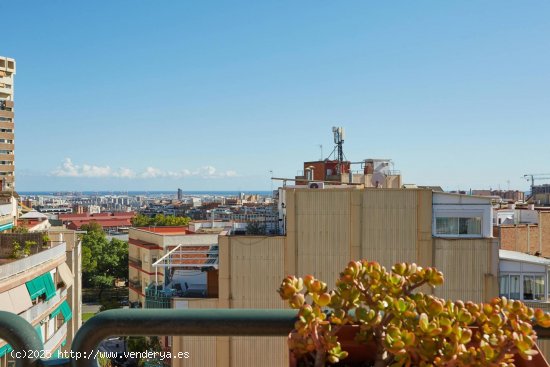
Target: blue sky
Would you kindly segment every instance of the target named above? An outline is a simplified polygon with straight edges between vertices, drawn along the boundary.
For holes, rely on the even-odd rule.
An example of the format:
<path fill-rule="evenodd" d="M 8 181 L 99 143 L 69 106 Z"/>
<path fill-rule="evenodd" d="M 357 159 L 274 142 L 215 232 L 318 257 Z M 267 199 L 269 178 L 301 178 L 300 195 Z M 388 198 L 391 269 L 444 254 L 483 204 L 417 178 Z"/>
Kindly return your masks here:
<path fill-rule="evenodd" d="M 442 185 L 447 189 L 490 188 L 528 188 L 521 176 L 526 173 L 550 172 L 550 43 L 550 1 L 222 1 L 14 1 L 0 0 L 3 33 L 0 55 L 16 58 L 16 170 L 18 190 L 160 190 L 182 188 L 186 190 L 270 190 L 270 169 L 278 176 L 293 177 L 304 161 L 320 158 L 319 144 L 323 144 L 325 155 L 332 150 L 332 125 L 346 128 L 345 154 L 349 159 L 392 158 L 407 183 Z"/>

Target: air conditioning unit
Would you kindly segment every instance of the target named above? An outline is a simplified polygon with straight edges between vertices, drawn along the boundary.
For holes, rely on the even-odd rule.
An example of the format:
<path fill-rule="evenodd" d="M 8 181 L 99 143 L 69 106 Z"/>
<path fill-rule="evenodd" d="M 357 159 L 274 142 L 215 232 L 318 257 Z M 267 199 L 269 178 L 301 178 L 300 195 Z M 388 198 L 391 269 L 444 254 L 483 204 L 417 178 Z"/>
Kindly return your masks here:
<path fill-rule="evenodd" d="M 325 182 L 311 182 L 308 184 L 308 188 L 313 189 L 323 189 L 325 184 L 323 183 Z"/>

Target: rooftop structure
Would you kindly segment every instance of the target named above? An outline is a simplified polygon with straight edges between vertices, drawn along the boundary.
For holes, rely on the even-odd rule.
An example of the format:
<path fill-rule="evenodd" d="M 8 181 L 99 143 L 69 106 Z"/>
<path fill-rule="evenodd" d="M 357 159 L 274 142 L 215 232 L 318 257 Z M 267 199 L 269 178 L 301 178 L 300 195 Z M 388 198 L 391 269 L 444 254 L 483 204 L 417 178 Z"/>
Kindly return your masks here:
<path fill-rule="evenodd" d="M 402 184 L 400 172 L 395 170 L 394 171 L 392 159 L 366 159 L 354 162 L 347 160 L 343 152 L 344 134 L 343 128 L 335 127 L 333 129 L 335 147 L 329 158 L 313 161 L 306 161 L 303 165 L 303 170 L 296 176 L 294 180 L 283 179 L 286 185 L 286 180 L 295 181 L 297 185 L 309 185 L 313 188 L 323 187 L 325 185 L 360 184 L 365 187 L 386 188 L 400 188 Z"/>
<path fill-rule="evenodd" d="M 120 212 L 108 213 L 104 212 L 102 213 L 84 213 L 78 214 L 74 213 L 70 214 L 59 214 L 58 217 L 69 229 L 76 230 L 80 230 L 85 225 L 92 223 L 97 223 L 107 232 L 127 232 L 131 224 L 131 219 L 135 216 L 135 212 Z"/>

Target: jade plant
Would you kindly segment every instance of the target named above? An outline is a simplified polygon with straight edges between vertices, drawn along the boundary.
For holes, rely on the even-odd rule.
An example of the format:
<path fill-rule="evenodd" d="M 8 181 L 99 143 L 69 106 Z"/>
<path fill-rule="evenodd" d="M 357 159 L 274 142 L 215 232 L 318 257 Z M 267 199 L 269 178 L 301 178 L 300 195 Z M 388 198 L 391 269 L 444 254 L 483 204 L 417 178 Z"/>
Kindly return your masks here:
<path fill-rule="evenodd" d="M 293 357 L 303 366 L 319 367 L 344 361 L 348 354 L 342 347 L 338 339 L 338 331 L 345 325 L 353 324 L 359 327 L 354 341 L 374 349 L 375 359 L 369 363 L 374 367 L 391 366 L 514 366 L 514 358 L 519 357 L 529 361 L 537 352 L 534 348 L 536 334 L 533 328 L 535 324 L 545 327 L 550 327 L 550 317 L 540 309 L 534 310 L 520 302 L 497 297 L 488 303 L 479 303 L 444 300 L 421 291 L 441 285 L 444 280 L 443 274 L 435 268 L 423 268 L 414 264 L 398 263 L 388 272 L 379 262 L 351 261 L 341 274 L 333 290 L 328 289 L 327 284 L 310 275 L 300 278 L 289 276 L 284 279 L 278 291 L 282 299 L 287 301 L 291 308 L 298 310 L 298 320 L 295 324 L 295 330 L 289 338 L 289 346 Z"/>

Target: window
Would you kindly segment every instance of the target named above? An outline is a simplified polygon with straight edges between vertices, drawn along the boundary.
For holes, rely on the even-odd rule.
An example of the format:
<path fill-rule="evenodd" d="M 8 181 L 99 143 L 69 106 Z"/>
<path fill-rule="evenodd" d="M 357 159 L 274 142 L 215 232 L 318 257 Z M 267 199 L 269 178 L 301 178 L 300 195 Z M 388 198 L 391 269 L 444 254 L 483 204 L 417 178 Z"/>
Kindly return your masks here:
<path fill-rule="evenodd" d="M 520 276 L 518 275 L 510 275 L 510 299 L 520 300 Z"/>
<path fill-rule="evenodd" d="M 436 217 L 436 234 L 441 235 L 461 236 L 462 235 L 481 235 L 481 217 L 466 217 L 462 218 L 450 217 Z"/>
<path fill-rule="evenodd" d="M 506 276 L 500 276 L 499 279 L 499 296 L 501 297 L 505 297 L 509 298 L 509 275 L 504 275 Z"/>
<path fill-rule="evenodd" d="M 537 300 L 544 300 L 545 298 L 545 291 L 544 276 L 535 276 L 534 279 L 535 284 L 534 285 L 534 299 Z"/>
<path fill-rule="evenodd" d="M 524 276 L 523 279 L 523 299 L 526 300 L 533 300 L 534 298 L 534 277 L 532 276 Z"/>
<path fill-rule="evenodd" d="M 544 293 L 545 291 L 545 279 L 543 275 L 525 274 L 507 274 L 499 277 L 499 297 L 505 297 L 516 300 L 535 300 L 544 301 L 546 298 Z"/>

